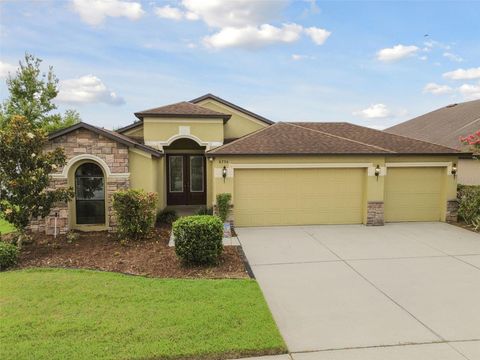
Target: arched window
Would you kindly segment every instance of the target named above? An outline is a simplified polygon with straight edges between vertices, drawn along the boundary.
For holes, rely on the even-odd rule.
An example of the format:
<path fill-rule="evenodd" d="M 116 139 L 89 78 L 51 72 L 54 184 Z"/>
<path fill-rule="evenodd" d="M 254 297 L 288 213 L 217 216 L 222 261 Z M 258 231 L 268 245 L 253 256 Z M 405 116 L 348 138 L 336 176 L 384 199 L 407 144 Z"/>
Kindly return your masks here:
<path fill-rule="evenodd" d="M 76 211 L 76 220 L 77 224 L 105 224 L 105 202 L 104 179 L 104 175 L 100 167 L 93 163 L 86 163 L 79 166 L 75 173 L 75 189 Z"/>

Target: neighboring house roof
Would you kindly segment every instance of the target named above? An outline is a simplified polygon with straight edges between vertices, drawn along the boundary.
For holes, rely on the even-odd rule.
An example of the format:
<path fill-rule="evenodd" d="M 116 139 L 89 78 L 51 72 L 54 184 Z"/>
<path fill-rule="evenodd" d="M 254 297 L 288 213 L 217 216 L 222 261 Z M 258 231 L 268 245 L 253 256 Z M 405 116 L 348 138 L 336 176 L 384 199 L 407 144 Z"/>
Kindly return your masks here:
<path fill-rule="evenodd" d="M 84 122 L 80 122 L 68 127 L 49 134 L 49 141 L 57 138 L 79 129 L 85 129 L 93 132 L 103 136 L 107 138 L 125 145 L 130 147 L 134 147 L 144 151 L 153 155 L 157 157 L 163 156 L 162 152 L 158 150 L 137 142 L 134 140 L 126 136 L 113 131 L 102 128 L 97 127 Z"/>
<path fill-rule="evenodd" d="M 250 116 L 254 118 L 270 125 L 275 123 L 275 122 L 241 107 L 225 100 L 219 97 L 209 93 L 189 101 L 191 102 L 189 103 L 194 103 L 195 104 L 205 100 L 210 99 L 214 100 L 224 105 L 232 108 L 240 112 Z"/>
<path fill-rule="evenodd" d="M 459 140 L 459 137 L 471 134 L 480 129 L 480 99 L 462 103 L 449 105 L 445 107 L 441 108 L 386 129 L 385 131 L 394 134 L 402 135 L 454 148 L 460 149 L 462 145 Z"/>
<path fill-rule="evenodd" d="M 145 116 L 154 117 L 178 117 L 211 118 L 222 118 L 225 122 L 229 120 L 232 115 L 211 110 L 201 106 L 188 102 L 182 102 L 141 111 L 134 113 L 136 117 L 142 120 Z"/>
<path fill-rule="evenodd" d="M 286 123 L 280 122 L 210 151 L 211 154 L 232 155 L 291 155 L 314 154 L 322 155 L 333 154 L 429 154 L 453 154 L 457 155 L 461 153 L 454 149 L 426 142 L 392 134 L 348 123 L 316 123 L 312 122 Z"/>

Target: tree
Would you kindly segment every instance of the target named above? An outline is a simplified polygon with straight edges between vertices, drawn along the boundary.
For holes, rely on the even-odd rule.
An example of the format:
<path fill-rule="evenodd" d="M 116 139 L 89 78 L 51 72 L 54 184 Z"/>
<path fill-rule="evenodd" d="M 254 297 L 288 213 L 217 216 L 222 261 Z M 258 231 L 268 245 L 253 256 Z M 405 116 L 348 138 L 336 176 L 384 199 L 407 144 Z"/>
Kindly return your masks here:
<path fill-rule="evenodd" d="M 77 111 L 71 110 L 67 110 L 64 116 L 57 113 L 51 113 L 58 108 L 53 101 L 58 94 L 58 80 L 53 72 L 53 68 L 49 67 L 48 73 L 42 73 L 40 67 L 42 60 L 33 55 L 26 53 L 24 63 L 20 60 L 18 69 L 14 77 L 9 76 L 6 81 L 10 96 L 4 103 L 1 110 L 0 119 L 0 127 L 2 128 L 11 120 L 13 116 L 18 115 L 25 117 L 33 127 L 38 127 L 43 128 L 49 131 L 57 130 L 68 126 L 81 120 Z"/>
<path fill-rule="evenodd" d="M 55 202 L 67 201 L 73 197 L 73 188 L 49 189 L 49 174 L 67 163 L 63 149 L 59 148 L 49 152 L 44 152 L 43 148 L 48 139 L 45 130 L 36 127 L 24 117 L 16 115 L 12 117 L 0 131 L 0 210 L 4 215 L 5 219 L 14 225 L 18 230 L 23 232 L 31 219 L 39 216 L 46 218 Z"/>

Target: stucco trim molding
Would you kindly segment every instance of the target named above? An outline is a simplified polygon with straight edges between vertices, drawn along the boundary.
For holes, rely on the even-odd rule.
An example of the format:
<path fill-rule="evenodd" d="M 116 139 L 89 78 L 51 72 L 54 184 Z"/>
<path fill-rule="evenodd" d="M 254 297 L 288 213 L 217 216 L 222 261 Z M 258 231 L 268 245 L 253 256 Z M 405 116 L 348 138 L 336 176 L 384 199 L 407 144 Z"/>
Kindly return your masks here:
<path fill-rule="evenodd" d="M 97 163 L 101 166 L 103 170 L 106 175 L 107 179 L 129 179 L 131 173 L 112 173 L 109 167 L 105 161 L 99 157 L 91 154 L 82 154 L 74 157 L 70 159 L 64 167 L 62 173 L 51 174 L 51 177 L 57 179 L 67 179 L 70 168 L 78 162 L 85 160 L 89 160 L 93 161 Z"/>
<path fill-rule="evenodd" d="M 170 137 L 167 141 L 145 141 L 145 145 L 146 145 L 162 150 L 164 146 L 169 146 L 175 141 L 181 139 L 189 139 L 194 141 L 200 146 L 206 147 L 206 151 L 224 144 L 221 142 L 209 142 L 203 141 L 199 138 L 194 135 L 190 134 L 180 134 L 180 133 Z"/>
<path fill-rule="evenodd" d="M 258 163 L 256 164 L 231 164 L 227 169 L 227 177 L 234 177 L 234 169 L 298 169 L 333 168 L 367 168 L 367 176 L 375 176 L 375 168 L 376 166 L 372 163 L 277 163 Z M 222 169 L 218 168 L 215 168 L 214 177 L 222 177 Z M 381 171 L 379 176 L 383 176 L 387 173 L 385 167 L 380 167 Z"/>
<path fill-rule="evenodd" d="M 387 168 L 410 167 L 445 167 L 447 171 L 447 175 L 452 175 L 452 171 L 453 163 L 451 162 L 400 162 L 396 163 L 387 163 L 385 164 Z"/>

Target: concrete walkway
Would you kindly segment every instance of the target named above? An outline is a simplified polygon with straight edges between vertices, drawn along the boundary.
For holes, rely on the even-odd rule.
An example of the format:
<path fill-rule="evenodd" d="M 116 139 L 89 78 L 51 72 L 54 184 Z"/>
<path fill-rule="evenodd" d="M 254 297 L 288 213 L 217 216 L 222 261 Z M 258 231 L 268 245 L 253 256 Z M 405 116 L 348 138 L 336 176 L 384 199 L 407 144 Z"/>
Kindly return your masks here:
<path fill-rule="evenodd" d="M 236 229 L 240 241 L 291 354 L 278 357 L 264 358 L 269 360 L 350 359 L 410 359 L 435 360 L 480 359 L 480 235 L 454 226 L 442 223 L 405 223 L 387 225 L 383 227 L 347 226 L 316 226 Z"/>

